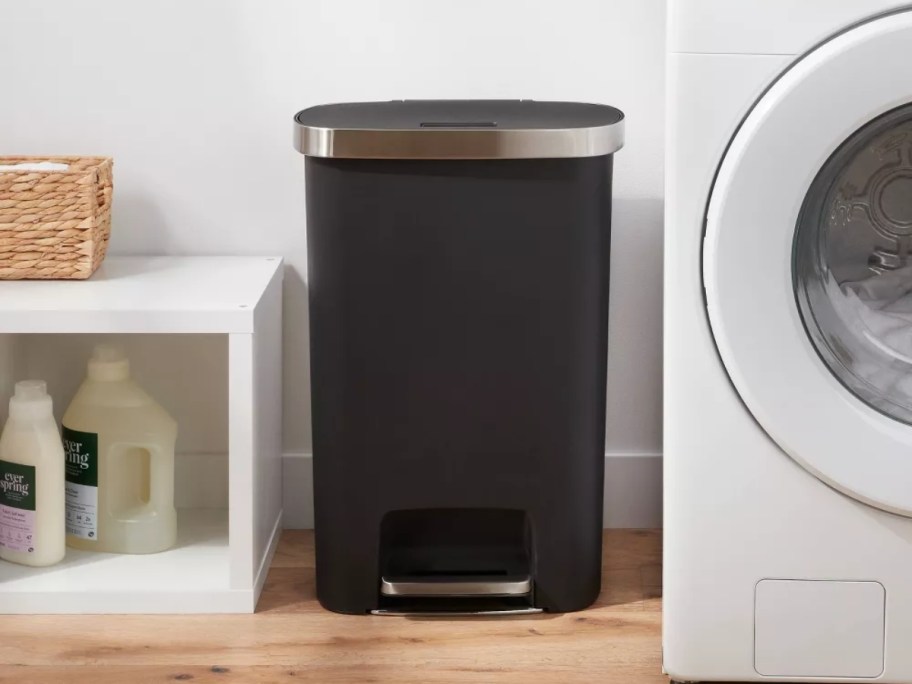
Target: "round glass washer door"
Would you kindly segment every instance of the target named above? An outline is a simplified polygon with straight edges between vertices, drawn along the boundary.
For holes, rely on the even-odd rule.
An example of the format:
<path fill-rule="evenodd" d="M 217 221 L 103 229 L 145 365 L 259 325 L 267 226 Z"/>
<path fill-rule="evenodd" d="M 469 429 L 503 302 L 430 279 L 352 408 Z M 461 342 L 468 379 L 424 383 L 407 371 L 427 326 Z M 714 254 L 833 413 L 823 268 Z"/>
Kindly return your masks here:
<path fill-rule="evenodd" d="M 805 327 L 821 359 L 840 382 L 856 396 L 887 416 L 912 425 L 912 104 L 884 114 L 857 131 L 832 155 L 811 184 L 799 218 L 795 242 L 793 273 L 798 305 Z"/>
<path fill-rule="evenodd" d="M 906 10 L 879 17 L 832 38 L 791 64 L 756 102 L 733 137 L 719 167 L 707 208 L 702 267 L 708 319 L 719 355 L 737 393 L 758 424 L 785 453 L 826 484 L 861 501 L 900 515 L 912 516 L 912 270 L 912 185 L 912 71 L 912 11 Z"/>

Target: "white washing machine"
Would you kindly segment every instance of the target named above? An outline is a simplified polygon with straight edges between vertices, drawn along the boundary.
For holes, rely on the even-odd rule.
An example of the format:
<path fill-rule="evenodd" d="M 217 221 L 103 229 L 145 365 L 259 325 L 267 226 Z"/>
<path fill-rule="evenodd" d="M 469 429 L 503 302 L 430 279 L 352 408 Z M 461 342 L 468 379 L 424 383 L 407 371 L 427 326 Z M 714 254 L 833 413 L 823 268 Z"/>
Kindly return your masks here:
<path fill-rule="evenodd" d="M 669 0 L 665 325 L 665 487 L 664 666 L 671 678 L 683 681 L 875 681 L 912 684 L 912 4 L 880 0 Z"/>

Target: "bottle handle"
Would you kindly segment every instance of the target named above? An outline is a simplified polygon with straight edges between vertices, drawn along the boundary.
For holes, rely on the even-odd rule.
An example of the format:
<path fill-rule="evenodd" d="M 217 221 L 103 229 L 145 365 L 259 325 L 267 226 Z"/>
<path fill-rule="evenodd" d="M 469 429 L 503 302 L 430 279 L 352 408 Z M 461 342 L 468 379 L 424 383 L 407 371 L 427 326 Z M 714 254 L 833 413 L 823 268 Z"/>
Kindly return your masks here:
<path fill-rule="evenodd" d="M 168 459 L 165 449 L 158 445 L 149 445 L 145 447 L 150 453 L 150 502 L 155 512 L 164 511 L 174 507 L 173 499 L 174 483 L 174 477 L 173 458 Z"/>
<path fill-rule="evenodd" d="M 111 446 L 110 452 L 112 457 L 116 459 L 128 451 L 134 449 L 143 450 L 149 454 L 149 499 L 142 508 L 143 512 L 153 514 L 173 508 L 173 495 L 168 497 L 168 491 L 173 492 L 174 480 L 173 459 L 166 458 L 170 451 L 155 443 L 121 442 Z"/>

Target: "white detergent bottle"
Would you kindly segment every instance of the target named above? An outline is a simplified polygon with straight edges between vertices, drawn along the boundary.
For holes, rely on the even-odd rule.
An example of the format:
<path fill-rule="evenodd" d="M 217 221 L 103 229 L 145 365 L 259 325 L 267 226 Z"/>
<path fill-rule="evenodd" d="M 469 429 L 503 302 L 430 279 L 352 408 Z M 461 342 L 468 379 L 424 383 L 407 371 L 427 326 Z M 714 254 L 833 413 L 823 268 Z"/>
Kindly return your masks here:
<path fill-rule="evenodd" d="M 173 418 L 130 378 L 129 362 L 121 349 L 111 345 L 98 345 L 89 361 L 87 376 L 63 417 L 63 439 L 66 456 L 66 521 L 67 543 L 70 547 L 103 552 L 136 554 L 160 552 L 175 545 L 177 523 L 174 502 L 174 451 L 178 427 Z"/>
<path fill-rule="evenodd" d="M 29 566 L 47 566 L 60 562 L 65 556 L 64 499 L 64 454 L 52 408 L 52 400 L 43 381 L 31 380 L 17 383 L 9 407 L 9 418 L 0 437 L 0 558 Z"/>

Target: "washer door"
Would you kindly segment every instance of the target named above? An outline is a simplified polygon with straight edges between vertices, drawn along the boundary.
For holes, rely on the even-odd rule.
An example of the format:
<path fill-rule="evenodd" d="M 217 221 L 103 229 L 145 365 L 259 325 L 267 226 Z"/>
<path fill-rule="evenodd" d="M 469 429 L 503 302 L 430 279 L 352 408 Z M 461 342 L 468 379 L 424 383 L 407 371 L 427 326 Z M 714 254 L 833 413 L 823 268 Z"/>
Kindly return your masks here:
<path fill-rule="evenodd" d="M 707 211 L 703 269 L 708 312 L 719 353 L 739 394 L 760 425 L 792 458 L 829 485 L 868 504 L 912 517 L 912 68 L 912 10 L 877 18 L 831 39 L 796 62 L 758 101 L 733 138 L 719 169 Z"/>

